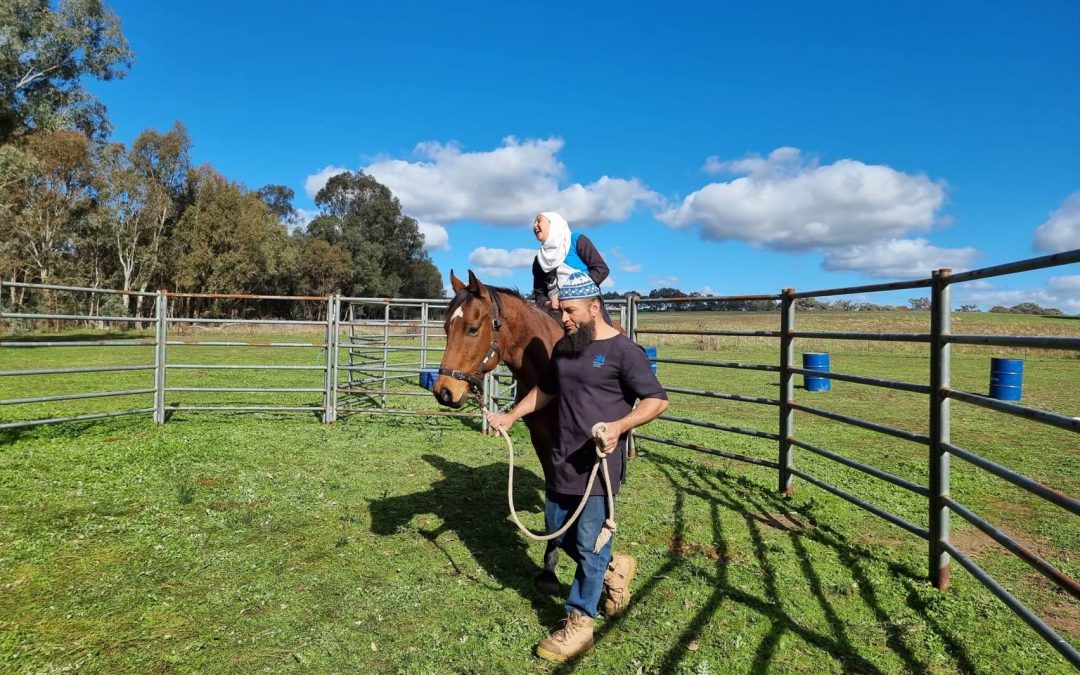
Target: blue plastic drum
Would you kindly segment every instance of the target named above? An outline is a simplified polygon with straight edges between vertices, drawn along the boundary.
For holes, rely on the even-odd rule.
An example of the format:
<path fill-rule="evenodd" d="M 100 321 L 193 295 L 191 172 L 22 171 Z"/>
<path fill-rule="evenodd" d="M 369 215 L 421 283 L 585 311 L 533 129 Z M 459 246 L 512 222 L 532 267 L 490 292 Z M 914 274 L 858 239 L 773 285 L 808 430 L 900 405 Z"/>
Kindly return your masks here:
<path fill-rule="evenodd" d="M 828 353 L 803 353 L 803 369 L 824 372 L 830 372 L 830 357 Z M 826 392 L 831 390 L 831 378 L 804 375 L 804 387 L 807 391 L 816 392 Z"/>
<path fill-rule="evenodd" d="M 657 364 L 655 360 L 657 357 L 657 347 L 643 347 L 650 362 L 652 372 L 655 376 L 658 371 Z"/>
<path fill-rule="evenodd" d="M 434 385 L 438 375 L 437 369 L 428 368 L 420 371 L 419 376 L 419 382 L 420 386 L 433 392 Z"/>
<path fill-rule="evenodd" d="M 989 396 L 998 400 L 1011 401 L 1020 401 L 1022 396 L 1023 359 L 991 358 L 991 366 Z"/>

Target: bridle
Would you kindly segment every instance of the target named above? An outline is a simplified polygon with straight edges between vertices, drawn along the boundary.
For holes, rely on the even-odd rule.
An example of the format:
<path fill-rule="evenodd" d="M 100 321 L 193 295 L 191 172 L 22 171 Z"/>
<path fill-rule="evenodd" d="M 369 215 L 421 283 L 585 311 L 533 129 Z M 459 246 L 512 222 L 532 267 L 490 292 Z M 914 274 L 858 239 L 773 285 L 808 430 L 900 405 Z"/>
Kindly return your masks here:
<path fill-rule="evenodd" d="M 471 393 L 478 396 L 482 393 L 483 385 L 483 376 L 497 365 L 500 357 L 500 349 L 498 341 L 499 333 L 502 323 L 500 318 L 501 308 L 501 302 L 497 293 L 489 287 L 488 292 L 491 299 L 492 329 L 491 341 L 488 350 L 476 371 L 471 373 L 439 367 L 438 374 L 469 383 Z M 493 358 L 495 366 L 488 367 Z"/>

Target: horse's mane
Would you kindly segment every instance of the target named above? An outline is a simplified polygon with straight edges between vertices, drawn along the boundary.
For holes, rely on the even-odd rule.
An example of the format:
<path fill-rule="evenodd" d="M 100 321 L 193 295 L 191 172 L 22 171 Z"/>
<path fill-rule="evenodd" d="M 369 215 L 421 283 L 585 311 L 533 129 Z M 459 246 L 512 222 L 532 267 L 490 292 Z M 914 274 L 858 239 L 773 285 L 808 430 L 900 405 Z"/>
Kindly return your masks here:
<path fill-rule="evenodd" d="M 523 296 L 518 288 L 496 286 L 485 284 L 486 289 L 497 294 L 502 298 L 511 297 L 524 303 L 530 310 L 547 319 L 557 322 L 557 320 L 527 298 Z M 472 294 L 466 287 L 452 298 L 448 306 L 447 311 L 448 315 L 450 314 Z"/>

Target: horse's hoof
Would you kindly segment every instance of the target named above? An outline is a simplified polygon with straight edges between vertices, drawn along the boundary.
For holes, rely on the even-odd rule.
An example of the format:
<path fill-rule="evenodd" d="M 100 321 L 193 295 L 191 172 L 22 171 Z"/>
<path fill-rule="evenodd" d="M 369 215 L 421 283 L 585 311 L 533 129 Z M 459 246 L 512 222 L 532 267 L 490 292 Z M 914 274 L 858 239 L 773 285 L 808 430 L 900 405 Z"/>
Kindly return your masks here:
<path fill-rule="evenodd" d="M 535 587 L 538 593 L 545 596 L 552 596 L 561 594 L 562 587 L 555 574 L 549 570 L 544 570 L 537 575 L 534 580 Z"/>

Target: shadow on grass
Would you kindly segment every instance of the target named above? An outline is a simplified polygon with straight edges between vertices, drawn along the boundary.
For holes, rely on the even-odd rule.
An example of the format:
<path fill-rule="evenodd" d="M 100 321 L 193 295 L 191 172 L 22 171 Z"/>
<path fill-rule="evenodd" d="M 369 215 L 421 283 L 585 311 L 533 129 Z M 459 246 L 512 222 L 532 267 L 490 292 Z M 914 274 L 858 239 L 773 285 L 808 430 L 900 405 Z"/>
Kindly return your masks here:
<path fill-rule="evenodd" d="M 652 576 L 635 583 L 634 603 L 643 603 L 658 590 L 660 582 L 688 563 L 682 548 L 685 525 L 684 503 L 688 497 L 705 501 L 711 510 L 712 537 L 717 551 L 715 567 L 710 576 L 712 595 L 683 628 L 673 646 L 653 665 L 658 672 L 674 672 L 690 653 L 690 644 L 701 637 L 724 602 L 740 604 L 769 622 L 770 628 L 756 649 L 750 673 L 774 672 L 773 661 L 784 635 L 790 635 L 832 656 L 845 672 L 864 673 L 886 672 L 863 654 L 878 648 L 867 643 L 855 644 L 823 586 L 819 565 L 805 544 L 809 541 L 830 548 L 853 577 L 860 601 L 870 610 L 884 634 L 884 645 L 902 661 L 905 672 L 926 672 L 941 666 L 919 659 L 908 640 L 925 641 L 925 636 L 908 637 L 898 627 L 902 623 L 879 601 L 879 591 L 884 585 L 907 589 L 906 606 L 918 614 L 942 644 L 960 672 L 980 672 L 953 632 L 936 618 L 920 592 L 925 584 L 920 574 L 906 566 L 881 559 L 870 548 L 851 541 L 826 524 L 812 524 L 808 515 L 792 513 L 792 505 L 776 494 L 745 478 L 703 470 L 700 466 L 651 451 L 641 457 L 659 469 L 675 493 L 673 543 L 664 561 Z M 805 619 L 789 610 L 786 596 L 792 595 L 777 583 L 777 559 L 778 554 L 762 535 L 762 526 L 787 535 L 805 583 L 796 592 L 800 594 L 810 593 L 823 611 L 827 631 L 807 627 Z M 733 513 L 744 520 L 765 587 L 764 595 L 749 593 L 729 581 L 730 548 L 735 536 L 724 532 L 722 511 Z M 604 623 L 596 632 L 597 649 L 603 649 L 604 636 L 618 627 L 618 621 Z M 569 661 L 554 671 L 562 674 L 575 671 L 580 661 Z M 887 579 L 881 580 L 880 567 L 887 569 Z"/>
<path fill-rule="evenodd" d="M 436 455 L 426 454 L 421 457 L 443 475 L 425 491 L 373 500 L 369 504 L 373 533 L 386 536 L 398 533 L 417 515 L 434 514 L 443 522 L 438 528 L 418 532 L 440 550 L 457 573 L 481 584 L 483 580 L 465 570 L 440 541 L 443 535 L 452 534 L 469 550 L 472 559 L 502 588 L 512 589 L 531 603 L 542 625 L 550 625 L 565 615 L 562 604 L 538 594 L 534 586 L 534 577 L 543 569 L 530 557 L 528 544 L 507 522 L 505 509 L 507 470 L 505 462 L 476 467 L 455 462 Z M 515 467 L 515 504 L 519 513 L 543 511 L 544 482 L 534 473 L 521 467 Z"/>

